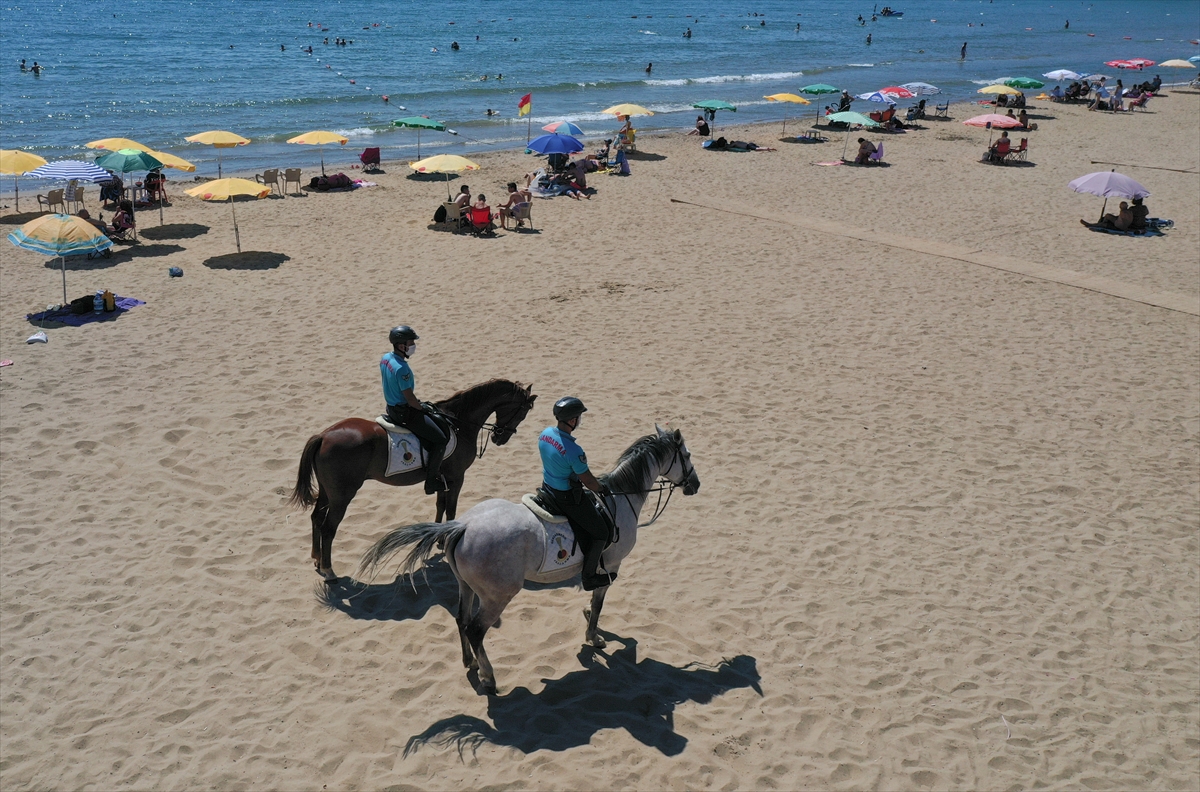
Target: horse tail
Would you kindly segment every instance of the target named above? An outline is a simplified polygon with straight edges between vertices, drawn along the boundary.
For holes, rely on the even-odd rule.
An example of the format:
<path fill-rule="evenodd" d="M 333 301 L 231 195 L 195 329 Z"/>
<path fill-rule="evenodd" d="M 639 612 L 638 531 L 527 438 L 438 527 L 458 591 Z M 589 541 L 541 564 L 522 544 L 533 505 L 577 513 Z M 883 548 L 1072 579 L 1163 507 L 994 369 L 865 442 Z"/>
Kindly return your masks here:
<path fill-rule="evenodd" d="M 405 547 L 413 546 L 399 569 L 402 574 L 410 574 L 434 553 L 440 540 L 444 540 L 447 556 L 451 556 L 455 547 L 468 526 L 458 521 L 449 521 L 444 523 L 426 522 L 399 527 L 389 532 L 364 553 L 359 568 L 359 575 L 373 574 L 388 557 Z"/>
<path fill-rule="evenodd" d="M 296 485 L 289 498 L 289 503 L 295 506 L 306 509 L 314 506 L 317 502 L 318 494 L 313 484 L 316 457 L 319 452 L 323 438 L 322 434 L 315 434 L 308 440 L 302 453 Z"/>

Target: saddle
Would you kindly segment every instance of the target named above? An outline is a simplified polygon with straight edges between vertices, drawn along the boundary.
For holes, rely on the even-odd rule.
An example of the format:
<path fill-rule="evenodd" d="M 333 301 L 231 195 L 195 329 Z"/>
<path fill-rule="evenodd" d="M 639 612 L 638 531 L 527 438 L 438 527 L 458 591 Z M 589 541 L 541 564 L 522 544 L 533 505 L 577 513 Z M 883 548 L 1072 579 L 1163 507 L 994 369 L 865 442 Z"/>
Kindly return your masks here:
<path fill-rule="evenodd" d="M 393 423 L 384 415 L 379 415 L 375 420 L 388 434 L 388 461 L 384 476 L 391 476 L 401 473 L 414 471 L 424 466 L 426 455 L 419 438 L 408 429 Z M 445 451 L 445 456 L 450 458 L 457 446 L 457 435 L 454 431 L 448 417 L 435 409 L 427 413 L 449 438 Z"/>

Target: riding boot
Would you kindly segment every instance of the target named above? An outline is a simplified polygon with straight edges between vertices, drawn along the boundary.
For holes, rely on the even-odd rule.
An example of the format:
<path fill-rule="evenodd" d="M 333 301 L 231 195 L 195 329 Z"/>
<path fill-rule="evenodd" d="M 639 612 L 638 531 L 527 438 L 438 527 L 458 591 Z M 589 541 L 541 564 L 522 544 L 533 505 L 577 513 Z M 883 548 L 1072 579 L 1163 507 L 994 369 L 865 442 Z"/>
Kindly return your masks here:
<path fill-rule="evenodd" d="M 585 552 L 582 571 L 582 585 L 585 591 L 591 591 L 611 584 L 617 577 L 615 573 L 598 574 L 597 571 L 605 545 L 604 541 L 593 540 Z"/>
<path fill-rule="evenodd" d="M 445 445 L 428 448 L 428 457 L 425 464 L 426 469 L 425 494 L 430 495 L 445 491 L 447 487 L 446 483 L 439 473 L 445 450 Z"/>

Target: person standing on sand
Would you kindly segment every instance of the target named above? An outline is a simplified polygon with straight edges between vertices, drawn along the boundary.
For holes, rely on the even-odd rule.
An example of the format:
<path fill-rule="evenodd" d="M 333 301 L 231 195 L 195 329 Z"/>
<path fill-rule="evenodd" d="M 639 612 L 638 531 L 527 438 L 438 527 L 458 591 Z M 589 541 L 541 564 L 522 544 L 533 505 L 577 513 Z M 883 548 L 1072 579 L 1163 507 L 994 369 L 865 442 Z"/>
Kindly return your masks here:
<path fill-rule="evenodd" d="M 583 492 L 583 488 L 602 495 L 602 486 L 590 471 L 584 450 L 574 440 L 573 433 L 578 430 L 582 414 L 588 410 L 579 398 L 568 396 L 557 400 L 553 409 L 556 425 L 547 427 L 539 436 L 538 449 L 543 468 L 542 489 L 561 513 L 567 516 L 584 553 L 582 583 L 584 590 L 589 591 L 609 585 L 616 578 L 615 574 L 598 574 L 599 563 L 610 538 L 610 523 L 600 510 L 598 500 Z"/>
<path fill-rule="evenodd" d="M 425 412 L 424 406 L 414 395 L 415 377 L 407 360 L 415 353 L 418 336 L 412 328 L 401 324 L 390 331 L 389 340 L 393 347 L 392 351 L 384 354 L 380 362 L 383 390 L 387 406 L 386 417 L 394 424 L 408 429 L 421 440 L 427 455 L 426 466 L 425 494 L 431 495 L 448 489 L 440 474 L 440 467 L 449 438 L 444 434 L 442 430 Z"/>

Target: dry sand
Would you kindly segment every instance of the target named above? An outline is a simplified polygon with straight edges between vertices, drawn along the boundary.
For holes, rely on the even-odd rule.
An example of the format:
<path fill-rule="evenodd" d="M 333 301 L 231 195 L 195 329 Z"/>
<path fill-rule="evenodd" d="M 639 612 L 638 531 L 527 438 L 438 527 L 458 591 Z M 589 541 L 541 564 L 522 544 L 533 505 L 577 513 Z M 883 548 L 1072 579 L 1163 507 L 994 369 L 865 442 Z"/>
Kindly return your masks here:
<path fill-rule="evenodd" d="M 1197 789 L 1200 758 L 1198 528 L 1200 489 L 1200 215 L 1197 94 L 1174 90 L 1143 115 L 1116 116 L 1042 104 L 1027 168 L 978 164 L 987 132 L 944 121 L 885 141 L 889 168 L 815 167 L 842 147 L 778 142 L 779 125 L 718 131 L 780 149 L 757 154 L 703 153 L 694 137 L 645 138 L 631 178 L 593 177 L 594 199 L 537 201 L 532 232 L 482 240 L 427 229 L 443 185 L 412 181 L 395 161 L 372 189 L 238 204 L 244 256 L 234 256 L 228 208 L 177 195 L 163 231 L 144 213 L 143 243 L 103 262 L 69 262 L 72 297 L 104 287 L 148 302 L 110 323 L 49 330 L 50 344 L 26 346 L 26 313 L 56 299 L 58 263 L 4 246 L 0 355 L 16 362 L 1 372 L 0 785 L 7 789 Z M 496 375 L 533 383 L 539 404 L 509 446 L 491 449 L 468 473 L 462 508 L 490 496 L 517 498 L 539 480 L 534 440 L 558 395 L 578 393 L 592 408 L 580 438 L 599 469 L 657 421 L 683 429 L 704 486 L 694 498 L 677 497 L 627 560 L 602 617 L 608 650 L 582 650 L 584 593 L 571 586 L 522 591 L 487 640 L 501 695 L 477 696 L 458 660 L 453 577 L 440 559 L 415 586 L 389 576 L 340 586 L 325 607 L 309 558 L 308 518 L 284 505 L 306 437 L 344 416 L 374 416 L 382 406 L 376 363 L 389 327 L 402 320 L 419 328 L 418 395 L 437 398 Z M 1068 192 L 1069 179 L 1102 168 L 1090 159 L 1191 170 L 1122 169 L 1151 188 L 1150 211 L 1178 223 L 1165 238 L 1127 239 L 1086 232 L 1077 221 L 1099 215 L 1100 199 Z M 349 576 L 363 550 L 389 527 L 433 518 L 431 498 L 370 483 L 352 504 L 334 549 L 335 568 Z M 509 151 L 477 157 L 485 168 L 465 181 L 496 199 L 532 159 Z M 1099 292 L 1040 278 L 1040 267 L 1098 277 Z"/>

